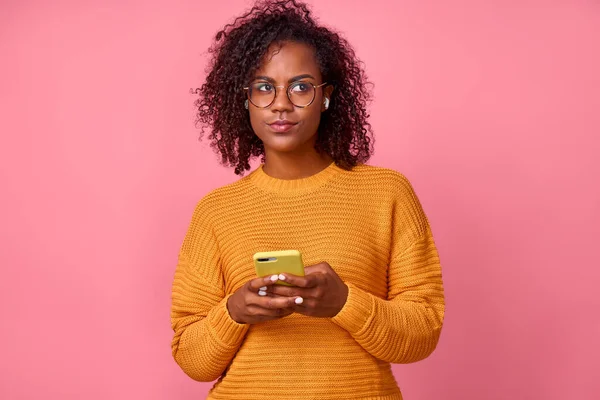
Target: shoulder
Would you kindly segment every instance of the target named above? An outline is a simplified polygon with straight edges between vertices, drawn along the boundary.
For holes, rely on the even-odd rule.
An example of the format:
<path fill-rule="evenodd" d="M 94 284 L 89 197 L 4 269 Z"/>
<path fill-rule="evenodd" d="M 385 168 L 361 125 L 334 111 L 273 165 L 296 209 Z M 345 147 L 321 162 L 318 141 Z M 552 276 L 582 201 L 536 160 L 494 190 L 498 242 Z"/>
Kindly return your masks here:
<path fill-rule="evenodd" d="M 391 210 L 392 220 L 399 232 L 403 232 L 404 240 L 408 243 L 425 234 L 429 231 L 429 223 L 426 215 L 409 179 L 402 173 L 391 169 L 371 166 L 362 165 L 354 168 L 357 176 L 362 175 L 364 181 L 370 182 L 369 197 L 371 201 L 382 203 Z"/>
<path fill-rule="evenodd" d="M 395 197 L 398 196 L 402 197 L 407 196 L 411 197 L 415 196 L 413 187 L 410 181 L 403 173 L 389 168 L 361 164 L 354 167 L 351 171 L 347 171 L 348 176 L 352 179 L 356 180 L 357 184 L 366 186 L 372 189 L 376 190 L 380 193 L 386 193 Z"/>
<path fill-rule="evenodd" d="M 392 169 L 380 167 L 364 165 L 359 165 L 349 172 L 354 174 L 356 181 L 356 188 L 360 187 L 364 188 L 363 192 L 371 203 L 375 202 L 391 208 L 396 215 L 403 215 L 407 218 L 414 219 L 414 223 L 422 227 L 425 226 L 426 217 L 419 199 L 409 179 L 402 173 Z"/>
<path fill-rule="evenodd" d="M 247 175 L 232 183 L 213 189 L 203 196 L 196 204 L 194 212 L 194 219 L 200 218 L 211 219 L 217 218 L 225 212 L 232 209 L 250 193 L 249 180 L 249 175 Z"/>

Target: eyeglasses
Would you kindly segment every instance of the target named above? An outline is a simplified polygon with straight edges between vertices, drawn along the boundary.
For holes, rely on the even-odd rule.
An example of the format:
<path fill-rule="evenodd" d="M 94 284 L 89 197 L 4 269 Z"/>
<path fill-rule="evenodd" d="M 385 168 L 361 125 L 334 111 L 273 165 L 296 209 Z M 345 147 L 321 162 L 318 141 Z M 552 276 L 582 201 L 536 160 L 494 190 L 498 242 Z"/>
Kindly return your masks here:
<path fill-rule="evenodd" d="M 247 87 L 242 88 L 247 91 L 247 95 L 250 102 L 255 106 L 259 108 L 266 108 L 270 106 L 274 103 L 277 96 L 277 88 L 286 88 L 283 86 L 276 86 L 267 82 L 256 82 Z M 299 81 L 291 83 L 287 88 L 286 92 L 288 98 L 293 105 L 300 108 L 308 107 L 314 101 L 316 94 L 316 89 L 326 85 L 326 82 L 316 86 L 310 82 Z"/>

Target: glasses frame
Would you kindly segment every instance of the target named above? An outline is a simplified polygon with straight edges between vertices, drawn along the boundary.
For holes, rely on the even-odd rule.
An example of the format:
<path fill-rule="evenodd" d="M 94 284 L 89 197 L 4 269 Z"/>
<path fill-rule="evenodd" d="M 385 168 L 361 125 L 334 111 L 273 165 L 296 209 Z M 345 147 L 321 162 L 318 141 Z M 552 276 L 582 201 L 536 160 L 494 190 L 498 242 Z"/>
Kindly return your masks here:
<path fill-rule="evenodd" d="M 316 93 L 318 88 L 322 87 L 328 84 L 327 82 L 322 83 L 318 85 L 314 85 L 312 82 L 302 81 L 297 81 L 289 84 L 287 87 L 282 85 L 276 86 L 269 82 L 264 82 L 271 84 L 275 89 L 275 94 L 272 101 L 266 106 L 259 106 L 252 102 L 250 98 L 249 92 L 250 86 L 242 88 L 246 92 L 246 96 L 249 102 L 258 108 L 264 109 L 268 108 L 276 101 L 278 92 L 278 88 L 285 88 L 287 97 L 290 102 L 294 107 L 303 108 L 309 107 L 314 101 L 316 97 Z M 290 88 L 294 85 L 299 83 L 308 84 L 312 86 L 314 90 L 313 93 L 313 97 L 308 104 L 303 106 L 299 106 L 292 102 L 290 95 Z"/>

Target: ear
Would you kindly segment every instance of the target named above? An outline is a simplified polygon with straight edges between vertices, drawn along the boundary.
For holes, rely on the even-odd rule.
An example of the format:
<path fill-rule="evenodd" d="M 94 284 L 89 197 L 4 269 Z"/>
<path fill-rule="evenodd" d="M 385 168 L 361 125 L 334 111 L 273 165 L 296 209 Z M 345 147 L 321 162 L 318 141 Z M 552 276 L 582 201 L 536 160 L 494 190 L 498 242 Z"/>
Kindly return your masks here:
<path fill-rule="evenodd" d="M 326 110 L 325 105 L 324 103 L 325 99 L 329 99 L 329 107 L 331 107 L 331 97 L 334 90 L 334 89 L 333 85 L 327 85 L 327 86 L 323 88 L 323 96 L 321 104 L 321 112 L 327 111 Z"/>

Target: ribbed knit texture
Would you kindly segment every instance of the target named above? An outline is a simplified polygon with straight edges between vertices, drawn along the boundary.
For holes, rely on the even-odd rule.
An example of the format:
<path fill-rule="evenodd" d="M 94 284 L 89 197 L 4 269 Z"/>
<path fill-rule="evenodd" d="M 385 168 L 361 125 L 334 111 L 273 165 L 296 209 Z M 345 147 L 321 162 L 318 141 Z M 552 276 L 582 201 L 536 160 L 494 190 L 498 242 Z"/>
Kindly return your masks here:
<path fill-rule="evenodd" d="M 208 399 L 363 399 L 394 400 L 403 398 L 391 372 L 390 363 L 410 363 L 426 357 L 436 348 L 444 317 L 444 299 L 440 263 L 427 219 L 410 184 L 404 176 L 392 170 L 362 165 L 348 172 L 332 164 L 321 172 L 306 179 L 282 180 L 270 177 L 260 167 L 237 182 L 211 192 L 198 203 L 180 253 L 172 291 L 173 356 L 182 369 L 194 380 L 211 381 L 219 378 L 209 395 Z M 306 266 L 326 260 L 349 287 L 347 303 L 334 318 L 315 318 L 296 314 L 277 320 L 251 325 L 239 324 L 232 320 L 226 306 L 227 298 L 247 281 L 256 277 L 252 257 L 256 251 L 300 249 Z"/>

